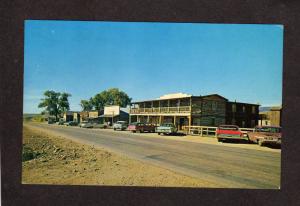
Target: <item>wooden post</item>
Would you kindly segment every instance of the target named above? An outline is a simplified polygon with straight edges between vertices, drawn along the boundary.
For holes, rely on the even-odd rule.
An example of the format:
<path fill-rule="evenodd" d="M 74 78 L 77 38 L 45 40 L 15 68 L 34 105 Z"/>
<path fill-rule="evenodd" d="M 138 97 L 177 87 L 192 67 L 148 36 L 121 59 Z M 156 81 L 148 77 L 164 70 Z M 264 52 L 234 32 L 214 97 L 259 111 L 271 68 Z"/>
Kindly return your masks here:
<path fill-rule="evenodd" d="M 178 99 L 178 112 L 180 112 L 180 99 Z"/>
<path fill-rule="evenodd" d="M 174 120 L 173 123 L 174 121 L 174 126 L 177 127 L 176 125 L 176 116 L 174 116 Z M 177 128 L 177 129 L 178 129 L 179 128 Z"/>
<path fill-rule="evenodd" d="M 189 122 L 189 133 L 190 135 L 191 125 L 191 114 L 188 118 Z"/>
<path fill-rule="evenodd" d="M 161 125 L 162 121 L 162 116 L 160 114 L 159 119 L 159 125 Z"/>
<path fill-rule="evenodd" d="M 200 135 L 202 138 L 203 134 L 203 127 L 201 127 L 201 135 Z"/>
<path fill-rule="evenodd" d="M 159 101 L 159 114 L 161 111 L 161 101 Z"/>
<path fill-rule="evenodd" d="M 129 106 L 129 124 L 131 124 L 131 103 Z"/>
<path fill-rule="evenodd" d="M 168 100 L 168 113 L 170 110 L 170 100 Z"/>
<path fill-rule="evenodd" d="M 153 101 L 151 101 L 151 112 L 153 112 Z"/>

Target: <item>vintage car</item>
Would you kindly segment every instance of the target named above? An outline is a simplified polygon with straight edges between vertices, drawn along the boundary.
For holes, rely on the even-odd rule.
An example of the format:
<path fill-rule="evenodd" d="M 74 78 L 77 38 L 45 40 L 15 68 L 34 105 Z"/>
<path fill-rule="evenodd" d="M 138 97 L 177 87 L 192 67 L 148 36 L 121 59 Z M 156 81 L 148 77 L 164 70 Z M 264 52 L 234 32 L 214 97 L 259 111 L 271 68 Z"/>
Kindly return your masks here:
<path fill-rule="evenodd" d="M 79 125 L 79 127 L 84 128 L 93 128 L 93 124 L 87 121 L 82 121 Z"/>
<path fill-rule="evenodd" d="M 78 122 L 74 121 L 71 121 L 64 123 L 64 125 L 69 126 L 77 126 L 78 124 Z"/>
<path fill-rule="evenodd" d="M 172 134 L 177 133 L 177 129 L 175 125 L 172 123 L 165 123 L 156 128 L 156 133 L 158 133 L 158 135 L 163 134 Z"/>
<path fill-rule="evenodd" d="M 258 144 L 261 146 L 268 144 L 279 145 L 281 145 L 281 136 L 282 138 L 281 131 L 281 127 L 273 126 L 256 126 L 253 132 L 248 132 L 248 136 L 250 141 Z"/>
<path fill-rule="evenodd" d="M 145 132 L 155 132 L 155 127 L 157 126 L 150 124 L 148 124 L 140 122 L 133 122 L 135 123 L 131 123 L 128 127 L 127 130 L 133 132 L 133 133 L 138 132 L 142 133 Z"/>
<path fill-rule="evenodd" d="M 113 129 L 116 130 L 126 130 L 128 126 L 128 125 L 126 121 L 117 121 L 117 122 L 113 124 Z"/>
<path fill-rule="evenodd" d="M 241 131 L 238 126 L 234 125 L 221 125 L 217 128 L 216 133 L 218 142 L 222 142 L 229 139 L 232 140 L 244 140 L 249 141 L 247 134 Z"/>

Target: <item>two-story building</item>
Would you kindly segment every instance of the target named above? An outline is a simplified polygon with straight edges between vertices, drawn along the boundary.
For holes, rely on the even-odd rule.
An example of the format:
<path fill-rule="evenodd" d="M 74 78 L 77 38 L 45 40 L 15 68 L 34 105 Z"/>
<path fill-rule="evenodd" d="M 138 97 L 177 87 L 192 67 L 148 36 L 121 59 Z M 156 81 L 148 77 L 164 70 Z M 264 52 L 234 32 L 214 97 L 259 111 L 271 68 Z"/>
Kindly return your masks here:
<path fill-rule="evenodd" d="M 239 127 L 246 128 L 252 128 L 258 125 L 259 115 L 259 105 L 257 104 L 253 104 L 237 102 L 233 102 L 227 102 L 226 111 L 226 124 L 238 125 Z"/>
<path fill-rule="evenodd" d="M 225 124 L 229 121 L 230 117 L 226 117 L 230 114 L 227 112 L 229 105 L 233 102 L 230 102 L 225 98 L 217 94 L 214 94 L 202 96 L 195 96 L 187 94 L 180 93 L 171 94 L 165 95 L 157 99 L 141 101 L 136 101 L 131 103 L 130 110 L 130 122 L 145 122 L 154 124 L 159 125 L 169 122 L 174 123 L 180 130 L 184 126 L 193 126 L 191 125 L 200 126 L 217 126 L 221 124 Z M 248 113 L 244 113 L 244 119 L 247 119 L 247 123 L 250 121 L 246 118 L 255 118 L 253 117 L 247 117 Z M 241 122 L 240 123 L 239 119 L 235 122 L 239 127 Z M 255 120 L 255 124 L 258 120 L 258 108 L 257 111 L 257 120 Z M 246 123 L 245 122 L 244 126 L 248 125 Z M 243 102 L 238 104 L 244 104 Z"/>

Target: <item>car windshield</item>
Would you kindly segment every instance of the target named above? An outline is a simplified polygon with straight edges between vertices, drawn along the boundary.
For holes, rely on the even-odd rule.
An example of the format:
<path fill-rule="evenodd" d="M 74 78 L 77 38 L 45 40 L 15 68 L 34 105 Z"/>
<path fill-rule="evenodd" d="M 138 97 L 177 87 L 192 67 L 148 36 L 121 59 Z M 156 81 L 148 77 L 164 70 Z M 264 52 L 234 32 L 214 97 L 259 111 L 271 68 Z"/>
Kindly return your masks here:
<path fill-rule="evenodd" d="M 219 129 L 222 130 L 232 130 L 236 131 L 240 129 L 239 128 L 234 126 L 220 126 Z"/>
<path fill-rule="evenodd" d="M 262 132 L 279 133 L 281 132 L 281 128 L 277 127 L 263 127 L 261 128 L 257 128 L 257 131 Z"/>
<path fill-rule="evenodd" d="M 125 124 L 127 122 L 123 121 L 118 121 L 117 124 Z"/>

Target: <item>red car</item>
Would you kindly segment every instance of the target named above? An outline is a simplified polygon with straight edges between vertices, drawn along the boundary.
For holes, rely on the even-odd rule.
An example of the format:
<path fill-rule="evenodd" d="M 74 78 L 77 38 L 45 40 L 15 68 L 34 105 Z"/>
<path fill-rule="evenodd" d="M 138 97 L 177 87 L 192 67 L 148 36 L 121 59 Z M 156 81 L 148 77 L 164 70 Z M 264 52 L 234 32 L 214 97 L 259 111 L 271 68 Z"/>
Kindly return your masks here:
<path fill-rule="evenodd" d="M 235 140 L 244 140 L 249 141 L 249 139 L 247 133 L 243 133 L 239 128 L 238 126 L 234 125 L 220 125 L 217 129 L 216 131 L 218 142 L 222 142 L 228 139 Z"/>
<path fill-rule="evenodd" d="M 155 125 L 147 124 L 139 122 L 135 122 L 135 123 L 130 124 L 127 129 L 128 130 L 135 133 L 136 132 L 141 132 L 139 133 L 148 132 L 155 132 L 155 127 L 156 127 Z"/>
<path fill-rule="evenodd" d="M 281 145 L 281 140 L 282 136 L 281 131 L 281 127 L 275 126 L 257 126 L 253 132 L 249 132 L 248 134 L 250 141 L 258 144 L 261 146 L 265 145 L 266 144 L 277 145 Z"/>

